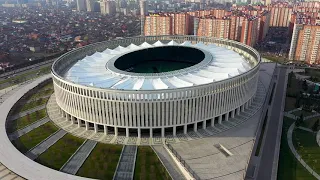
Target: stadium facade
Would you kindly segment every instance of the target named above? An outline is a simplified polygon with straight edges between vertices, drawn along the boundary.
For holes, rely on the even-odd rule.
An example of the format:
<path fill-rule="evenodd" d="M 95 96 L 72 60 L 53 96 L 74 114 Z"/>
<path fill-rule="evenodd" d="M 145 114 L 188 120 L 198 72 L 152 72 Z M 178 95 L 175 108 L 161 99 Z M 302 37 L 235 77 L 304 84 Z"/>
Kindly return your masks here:
<path fill-rule="evenodd" d="M 52 67 L 52 71 L 56 101 L 60 108 L 59 112 L 68 120 L 79 126 L 85 126 L 87 130 L 93 128 L 96 132 L 103 131 L 107 134 L 143 137 L 141 136 L 158 136 L 175 135 L 179 133 L 185 133 L 226 121 L 248 108 L 255 96 L 257 90 L 260 60 L 260 56 L 257 51 L 246 45 L 233 41 L 213 38 L 190 36 L 151 36 L 127 38 L 97 43 L 74 50 L 65 54 L 56 60 Z"/>

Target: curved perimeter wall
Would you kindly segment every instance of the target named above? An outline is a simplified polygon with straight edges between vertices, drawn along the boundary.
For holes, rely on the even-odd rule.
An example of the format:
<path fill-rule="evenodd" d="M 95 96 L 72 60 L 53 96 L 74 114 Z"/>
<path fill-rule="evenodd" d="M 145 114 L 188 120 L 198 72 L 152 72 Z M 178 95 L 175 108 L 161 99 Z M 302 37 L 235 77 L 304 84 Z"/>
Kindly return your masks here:
<path fill-rule="evenodd" d="M 184 133 L 187 133 L 187 125 L 191 124 L 196 132 L 200 121 L 204 129 L 210 123 L 211 126 L 222 121 L 234 116 L 242 111 L 250 105 L 257 89 L 260 59 L 260 55 L 252 48 L 238 42 L 213 38 L 189 36 L 152 36 L 148 37 L 136 37 L 98 43 L 83 47 L 70 52 L 62 56 L 53 64 L 52 69 L 53 78 L 56 100 L 64 117 L 80 126 L 84 124 L 88 130 L 91 123 L 97 132 L 101 124 L 106 134 L 110 127 L 114 130 L 116 136 L 119 128 L 125 128 L 126 135 L 129 136 L 129 130 L 134 129 L 138 130 L 137 134 L 140 136 L 141 129 L 145 129 L 149 131 L 151 137 L 153 128 L 161 128 L 161 135 L 164 136 L 167 127 L 173 129 L 173 135 L 175 135 L 177 126 L 182 126 Z M 144 91 L 132 91 L 104 89 L 80 85 L 66 80 L 60 76 L 73 64 L 87 55 L 110 48 L 114 48 L 119 45 L 123 46 L 127 46 L 132 43 L 138 45 L 144 42 L 153 43 L 158 40 L 164 43 L 173 40 L 181 44 L 185 41 L 211 43 L 231 49 L 246 56 L 254 67 L 247 72 L 229 79 L 204 85 L 175 89 Z"/>

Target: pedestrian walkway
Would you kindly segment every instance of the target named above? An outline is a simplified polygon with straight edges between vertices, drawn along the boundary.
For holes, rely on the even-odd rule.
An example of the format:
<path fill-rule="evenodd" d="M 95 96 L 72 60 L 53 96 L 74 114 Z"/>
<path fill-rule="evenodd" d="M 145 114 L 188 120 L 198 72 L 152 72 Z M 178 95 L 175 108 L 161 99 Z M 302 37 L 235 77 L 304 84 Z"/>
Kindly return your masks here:
<path fill-rule="evenodd" d="M 30 114 L 37 111 L 44 109 L 46 106 L 47 105 L 40 105 L 42 106 L 38 106 L 32 109 L 25 111 L 21 112 L 18 114 L 13 116 L 9 116 L 7 119 L 7 121 L 10 121 L 15 120 L 19 118 L 28 115 L 26 114 Z"/>
<path fill-rule="evenodd" d="M 23 178 L 18 175 L 14 173 L 8 169 L 2 164 L 0 162 L 0 179 L 3 180 L 24 180 L 24 178 Z"/>
<path fill-rule="evenodd" d="M 96 145 L 97 143 L 96 141 L 88 140 L 86 140 L 78 149 L 69 159 L 61 168 L 60 171 L 70 174 L 76 174 L 77 172 L 88 157 Z"/>
<path fill-rule="evenodd" d="M 67 132 L 61 129 L 60 129 L 50 136 L 28 151 L 25 155 L 28 157 L 33 160 L 35 159 L 49 148 L 64 136 Z"/>
<path fill-rule="evenodd" d="M 134 175 L 135 164 L 137 151 L 137 146 L 136 146 L 127 145 L 123 147 L 117 167 L 116 171 L 113 178 L 115 180 L 132 180 Z"/>
<path fill-rule="evenodd" d="M 313 131 L 311 129 L 300 126 L 298 128 L 302 130 L 307 131 L 313 133 Z"/>
<path fill-rule="evenodd" d="M 298 108 L 291 110 L 287 112 L 287 113 L 291 114 L 298 111 L 302 110 L 302 108 Z"/>
<path fill-rule="evenodd" d="M 42 119 L 38 121 L 37 121 L 30 125 L 22 129 L 18 130 L 13 133 L 9 135 L 9 139 L 12 140 L 14 140 L 25 134 L 42 125 L 50 121 L 51 120 L 47 117 L 46 117 Z"/>
<path fill-rule="evenodd" d="M 163 163 L 170 175 L 174 180 L 182 180 L 186 179 L 184 177 L 173 160 L 165 149 L 162 145 L 155 145 L 157 146 L 152 146 L 155 152 Z"/>
<path fill-rule="evenodd" d="M 320 179 L 320 176 L 308 166 L 302 158 L 298 153 L 295 148 L 293 144 L 292 137 L 293 132 L 295 125 L 295 123 L 293 123 L 290 127 L 287 133 L 287 139 L 289 147 L 291 151 L 295 157 L 301 164 L 302 166 L 306 168 L 306 170 L 308 170 L 315 178 Z"/>

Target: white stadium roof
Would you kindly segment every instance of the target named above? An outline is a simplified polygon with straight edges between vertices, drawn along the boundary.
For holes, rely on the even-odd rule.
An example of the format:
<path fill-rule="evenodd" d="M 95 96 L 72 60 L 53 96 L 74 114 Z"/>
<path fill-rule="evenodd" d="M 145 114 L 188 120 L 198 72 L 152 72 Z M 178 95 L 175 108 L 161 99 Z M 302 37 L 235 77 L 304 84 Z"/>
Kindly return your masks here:
<path fill-rule="evenodd" d="M 65 73 L 64 77 L 68 80 L 79 84 L 101 88 L 131 90 L 153 90 L 177 88 L 187 87 L 211 83 L 212 82 L 220 81 L 243 73 L 251 69 L 250 65 L 244 57 L 237 53 L 224 47 L 220 47 L 213 44 L 202 44 L 204 43 L 192 44 L 191 42 L 187 41 L 181 44 L 174 41 L 172 41 L 167 44 L 158 41 L 152 45 L 145 42 L 139 45 L 131 44 L 126 47 L 119 46 L 114 49 L 107 49 L 102 52 L 97 52 L 78 61 Z M 162 76 L 131 76 L 127 74 L 123 74 L 115 72 L 105 67 L 108 61 L 115 57 L 118 57 L 131 51 L 153 47 L 158 47 L 160 46 L 183 46 L 194 47 L 210 53 L 212 60 L 207 64 L 191 71 L 179 71 L 179 73 L 173 73 L 171 76 L 170 73 L 166 73 Z"/>

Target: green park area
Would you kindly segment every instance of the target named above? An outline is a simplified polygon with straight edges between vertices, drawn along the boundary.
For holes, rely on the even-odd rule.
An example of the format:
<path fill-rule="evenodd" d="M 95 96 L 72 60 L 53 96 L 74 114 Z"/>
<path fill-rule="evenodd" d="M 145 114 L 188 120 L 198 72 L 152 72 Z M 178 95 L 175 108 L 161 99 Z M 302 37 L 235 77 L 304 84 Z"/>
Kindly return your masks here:
<path fill-rule="evenodd" d="M 171 179 L 170 175 L 169 175 L 164 167 L 151 147 L 147 146 L 139 146 L 138 149 L 137 157 L 136 161 L 134 179 L 137 180 L 166 180 Z"/>
<path fill-rule="evenodd" d="M 43 165 L 51 168 L 57 170 L 59 170 L 82 144 L 84 141 L 84 139 L 81 139 L 77 137 L 73 136 L 69 134 L 67 134 L 63 137 L 53 145 L 36 159 L 34 160 L 37 162 Z"/>
<path fill-rule="evenodd" d="M 297 160 L 291 151 L 288 144 L 287 137 L 287 133 L 290 126 L 294 123 L 299 127 L 299 126 L 307 128 L 311 131 L 315 131 L 319 130 L 319 117 L 307 119 L 305 117 L 315 114 L 314 110 L 319 111 L 319 102 L 320 98 L 315 95 L 319 92 L 315 92 L 313 86 L 306 83 L 306 81 L 297 79 L 295 73 L 289 73 L 288 78 L 288 83 L 286 97 L 285 111 L 289 111 L 298 108 L 302 108 L 302 110 L 295 111 L 292 114 L 298 117 L 298 121 L 284 116 L 283 125 L 280 150 L 278 172 L 278 180 L 309 180 L 316 179 L 312 174 L 307 171 L 305 167 Z M 315 133 L 297 128 L 293 132 L 293 138 L 292 136 L 293 143 L 296 149 L 306 163 L 319 174 L 320 170 L 320 148 L 316 141 Z"/>
<path fill-rule="evenodd" d="M 103 179 L 108 180 L 113 178 L 119 159 L 122 150 L 122 146 L 121 145 L 117 145 L 107 144 L 98 143 L 86 160 L 77 173 L 78 176 L 80 176 L 98 179 Z"/>
<path fill-rule="evenodd" d="M 317 142 L 316 141 L 316 133 L 311 132 L 296 128 L 293 132 L 293 142 L 294 146 L 298 153 L 302 158 L 313 170 L 319 174 L 320 172 L 320 148 Z"/>
<path fill-rule="evenodd" d="M 49 136 L 58 130 L 58 128 L 51 122 L 47 122 L 47 123 L 34 129 L 31 131 L 23 135 L 17 139 L 13 141 L 12 142 L 12 143 L 17 149 L 23 153 L 27 152 L 30 149 L 34 147 Z"/>
<path fill-rule="evenodd" d="M 15 131 L 23 128 L 43 118 L 47 116 L 46 111 L 46 109 L 41 109 L 43 110 L 36 111 L 32 113 L 26 115 L 15 120 L 12 120 L 8 122 L 8 125 L 7 132 L 11 133 Z"/>
<path fill-rule="evenodd" d="M 278 180 L 311 180 L 315 179 L 301 164 L 295 157 L 292 153 L 289 147 L 287 139 L 287 133 L 289 128 L 294 122 L 294 120 L 286 117 L 284 117 L 283 121 L 283 125 L 281 141 L 280 152 L 279 156 L 278 173 Z"/>

